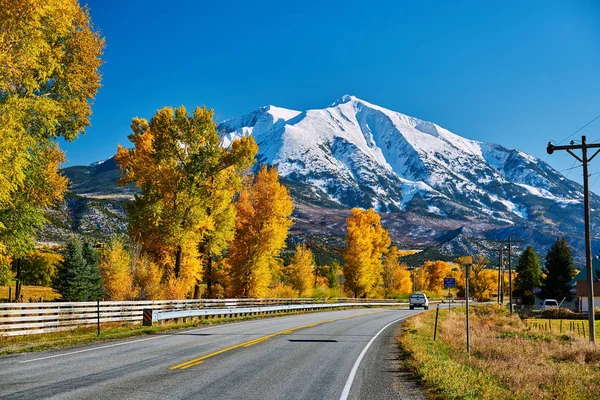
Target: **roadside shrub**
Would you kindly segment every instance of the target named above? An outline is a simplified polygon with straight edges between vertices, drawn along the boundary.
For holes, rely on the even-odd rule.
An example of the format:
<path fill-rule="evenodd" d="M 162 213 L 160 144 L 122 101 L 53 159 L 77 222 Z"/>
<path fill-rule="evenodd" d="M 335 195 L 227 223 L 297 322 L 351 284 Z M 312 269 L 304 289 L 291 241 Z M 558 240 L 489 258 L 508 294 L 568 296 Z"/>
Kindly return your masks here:
<path fill-rule="evenodd" d="M 582 315 L 565 308 L 555 308 L 551 309 L 543 310 L 539 311 L 535 311 L 534 314 L 537 317 L 547 319 L 581 319 Z"/>

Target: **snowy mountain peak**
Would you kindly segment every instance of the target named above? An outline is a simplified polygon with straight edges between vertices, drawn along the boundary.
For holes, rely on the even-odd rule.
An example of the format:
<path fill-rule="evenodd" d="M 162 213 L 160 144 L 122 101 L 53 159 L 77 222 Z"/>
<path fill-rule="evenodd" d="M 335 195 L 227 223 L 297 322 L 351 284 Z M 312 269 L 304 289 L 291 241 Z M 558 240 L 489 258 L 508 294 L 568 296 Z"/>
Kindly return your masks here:
<path fill-rule="evenodd" d="M 277 166 L 280 174 L 289 180 L 308 185 L 315 192 L 345 206 L 373 207 L 381 211 L 411 210 L 441 216 L 454 216 L 474 212 L 497 223 L 510 224 L 539 214 L 544 207 L 564 207 L 581 202 L 581 187 L 567 180 L 544 162 L 517 150 L 511 150 L 493 143 L 484 143 L 462 137 L 438 125 L 375 105 L 351 95 L 344 95 L 327 108 L 298 111 L 272 106 L 262 107 L 247 115 L 225 121 L 218 126 L 225 146 L 238 136 L 253 135 L 259 146 L 259 161 Z"/>
<path fill-rule="evenodd" d="M 360 102 L 361 100 L 354 96 L 353 95 L 345 94 L 330 105 L 330 107 L 335 107 L 341 104 L 344 104 L 350 102 Z"/>

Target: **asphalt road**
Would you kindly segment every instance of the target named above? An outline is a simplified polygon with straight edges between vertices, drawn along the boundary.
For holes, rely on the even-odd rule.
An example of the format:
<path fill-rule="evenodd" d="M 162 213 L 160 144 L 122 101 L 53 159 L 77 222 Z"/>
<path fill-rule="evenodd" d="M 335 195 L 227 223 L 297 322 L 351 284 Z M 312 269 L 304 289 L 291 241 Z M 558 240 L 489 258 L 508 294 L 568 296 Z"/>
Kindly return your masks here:
<path fill-rule="evenodd" d="M 32 399 L 49 398 L 72 399 L 317 399 L 388 399 L 412 397 L 398 388 L 395 379 L 399 373 L 394 363 L 395 334 L 402 319 L 419 312 L 389 308 L 370 308 L 315 313 L 241 322 L 210 327 L 173 331 L 168 333 L 56 351 L 0 357 L 0 399 Z"/>

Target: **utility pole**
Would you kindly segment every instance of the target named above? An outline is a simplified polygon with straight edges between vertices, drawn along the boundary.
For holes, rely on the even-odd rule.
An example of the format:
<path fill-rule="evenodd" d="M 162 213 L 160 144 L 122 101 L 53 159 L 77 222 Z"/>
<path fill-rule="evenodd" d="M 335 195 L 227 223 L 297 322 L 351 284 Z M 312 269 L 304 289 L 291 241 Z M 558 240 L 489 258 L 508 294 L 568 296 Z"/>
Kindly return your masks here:
<path fill-rule="evenodd" d="M 499 304 L 503 304 L 503 276 L 504 278 L 503 269 L 503 262 L 504 264 L 503 255 L 503 250 L 501 247 L 499 250 L 499 257 L 498 278 L 498 302 Z"/>
<path fill-rule="evenodd" d="M 513 297 L 512 276 L 512 261 L 511 256 L 512 252 L 511 245 L 511 238 L 509 235 L 508 240 L 508 253 L 509 275 L 509 296 L 510 304 L 509 308 L 511 316 L 513 313 Z"/>
<path fill-rule="evenodd" d="M 595 343 L 595 322 L 594 301 L 593 278 L 591 250 L 590 217 L 589 192 L 589 183 L 588 164 L 600 151 L 599 149 L 588 159 L 587 149 L 600 148 L 600 144 L 587 144 L 587 140 L 586 136 L 582 136 L 581 145 L 575 145 L 572 140 L 570 145 L 562 146 L 556 146 L 549 142 L 547 146 L 547 153 L 551 154 L 556 150 L 565 150 L 583 164 L 584 201 L 585 240 L 586 249 L 585 253 L 588 287 L 588 311 L 589 333 L 589 339 L 591 343 Z M 577 156 L 573 151 L 579 149 L 582 151 L 582 157 Z"/>

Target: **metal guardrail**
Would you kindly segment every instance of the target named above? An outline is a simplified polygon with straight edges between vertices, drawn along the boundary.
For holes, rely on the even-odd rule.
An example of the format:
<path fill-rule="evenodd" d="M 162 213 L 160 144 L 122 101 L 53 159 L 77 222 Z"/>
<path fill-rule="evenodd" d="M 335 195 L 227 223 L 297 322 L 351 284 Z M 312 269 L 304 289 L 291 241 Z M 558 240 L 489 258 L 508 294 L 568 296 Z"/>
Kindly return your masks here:
<path fill-rule="evenodd" d="M 353 305 L 367 305 L 373 303 L 373 299 L 359 299 L 344 298 L 327 301 L 316 299 L 218 299 L 139 301 L 66 302 L 26 303 L 0 303 L 0 336 L 11 336 L 47 333 L 74 329 L 80 326 L 111 322 L 121 322 L 142 323 L 144 309 L 151 309 L 158 317 L 159 313 L 178 312 L 196 312 L 195 316 L 210 315 L 226 315 L 264 311 L 242 311 L 242 309 L 262 309 L 269 306 L 297 306 L 307 308 L 306 305 L 320 305 L 323 309 L 325 304 L 337 304 L 342 306 Z M 395 300 L 375 300 L 379 305 L 403 304 Z"/>
<path fill-rule="evenodd" d="M 155 322 L 173 319 L 202 316 L 214 316 L 218 315 L 229 316 L 233 316 L 249 314 L 257 314 L 279 312 L 303 311 L 320 309 L 359 306 L 373 306 L 400 305 L 404 303 L 376 302 L 349 302 L 306 304 L 296 304 L 273 306 L 232 308 L 218 309 L 204 309 L 171 311 L 157 311 L 150 309 L 145 309 L 143 323 L 146 326 L 151 326 Z"/>

